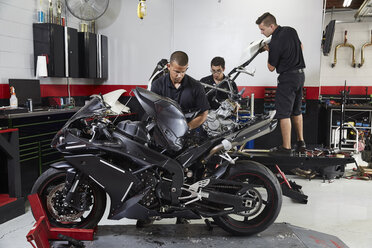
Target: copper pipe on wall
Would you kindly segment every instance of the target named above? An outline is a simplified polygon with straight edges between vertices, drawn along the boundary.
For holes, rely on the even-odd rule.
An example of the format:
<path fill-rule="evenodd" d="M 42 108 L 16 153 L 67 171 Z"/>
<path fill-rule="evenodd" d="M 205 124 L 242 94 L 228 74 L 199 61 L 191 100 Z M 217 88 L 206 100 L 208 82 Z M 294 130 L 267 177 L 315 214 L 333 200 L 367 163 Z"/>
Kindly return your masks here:
<path fill-rule="evenodd" d="M 345 29 L 344 39 L 344 43 L 338 44 L 335 49 L 334 56 L 334 63 L 331 64 L 332 68 L 335 67 L 335 66 L 337 62 L 337 50 L 341 47 L 348 47 L 352 48 L 352 65 L 355 69 L 356 65 L 355 58 L 355 48 L 352 44 L 348 43 L 347 42 L 347 32 Z"/>
<path fill-rule="evenodd" d="M 57 12 L 56 21 L 55 23 L 59 25 L 62 25 L 62 4 L 60 0 L 58 0 L 57 3 Z"/>
<path fill-rule="evenodd" d="M 359 69 L 361 67 L 362 67 L 365 61 L 364 56 L 364 49 L 367 47 L 372 45 L 372 29 L 371 32 L 371 41 L 364 44 L 361 49 L 361 63 L 358 64 Z"/>
<path fill-rule="evenodd" d="M 53 5 L 52 0 L 49 0 L 48 16 L 48 22 L 50 23 L 54 23 L 54 18 L 53 9 Z"/>

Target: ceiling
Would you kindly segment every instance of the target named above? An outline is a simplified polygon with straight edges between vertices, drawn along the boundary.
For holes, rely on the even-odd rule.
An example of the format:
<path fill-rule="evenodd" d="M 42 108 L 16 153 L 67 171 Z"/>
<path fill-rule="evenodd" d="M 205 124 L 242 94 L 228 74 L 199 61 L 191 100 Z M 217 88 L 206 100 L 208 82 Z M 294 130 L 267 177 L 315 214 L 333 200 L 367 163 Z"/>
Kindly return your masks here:
<path fill-rule="evenodd" d="M 336 9 L 342 9 L 344 8 L 343 5 L 344 0 L 326 0 L 326 9 L 332 9 L 334 7 Z M 359 8 L 362 4 L 365 1 L 363 0 L 352 0 L 351 5 L 347 8 L 344 9 L 359 9 Z"/>
<path fill-rule="evenodd" d="M 351 4 L 348 8 L 343 7 L 343 4 L 344 0 L 325 0 L 326 2 L 326 12 L 341 11 L 346 10 L 344 11 L 353 10 L 355 11 L 354 17 L 356 19 L 354 20 L 363 21 L 361 20 L 367 17 L 371 18 L 372 16 L 372 0 L 352 0 Z"/>

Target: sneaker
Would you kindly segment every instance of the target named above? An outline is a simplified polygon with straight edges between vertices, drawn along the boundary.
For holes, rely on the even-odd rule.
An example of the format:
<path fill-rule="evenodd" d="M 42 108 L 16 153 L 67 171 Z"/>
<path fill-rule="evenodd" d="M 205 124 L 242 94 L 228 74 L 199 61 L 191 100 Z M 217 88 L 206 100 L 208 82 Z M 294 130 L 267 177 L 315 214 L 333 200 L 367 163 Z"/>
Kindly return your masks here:
<path fill-rule="evenodd" d="M 281 146 L 277 146 L 279 147 L 275 147 L 271 149 L 270 150 L 269 154 L 273 156 L 290 156 L 291 154 L 291 149 L 288 149 Z"/>
<path fill-rule="evenodd" d="M 142 228 L 150 226 L 152 223 L 153 225 L 154 219 L 147 218 L 149 219 L 143 219 L 145 220 L 139 219 L 137 220 L 136 225 L 137 228 Z"/>
<path fill-rule="evenodd" d="M 302 152 L 302 153 L 306 151 L 306 145 L 304 141 L 302 139 L 301 141 L 297 141 L 296 146 L 296 147 L 295 151 L 298 152 Z"/>
<path fill-rule="evenodd" d="M 177 217 L 176 225 L 177 224 L 189 224 L 190 223 L 189 220 L 186 219 L 181 217 Z"/>

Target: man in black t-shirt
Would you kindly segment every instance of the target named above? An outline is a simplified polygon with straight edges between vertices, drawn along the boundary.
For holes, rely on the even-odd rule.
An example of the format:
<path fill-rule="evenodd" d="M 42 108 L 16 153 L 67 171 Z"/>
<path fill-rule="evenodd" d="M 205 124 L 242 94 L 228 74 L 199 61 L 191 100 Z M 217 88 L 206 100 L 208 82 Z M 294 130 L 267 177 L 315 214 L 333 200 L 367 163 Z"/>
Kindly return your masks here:
<path fill-rule="evenodd" d="M 226 77 L 224 74 L 225 66 L 225 62 L 224 58 L 220 57 L 214 57 L 211 61 L 211 73 L 213 73 L 209 76 L 203 77 L 200 81 L 209 85 L 214 86 L 219 85 L 221 82 L 220 88 L 223 89 L 230 91 L 230 89 L 227 81 L 223 81 Z M 209 103 L 211 107 L 211 109 L 218 109 L 220 105 L 221 102 L 228 98 L 228 94 L 224 92 L 220 91 L 207 87 L 205 87 L 205 91 L 207 92 L 208 98 Z M 236 86 L 235 82 L 232 82 L 233 93 L 237 94 L 238 92 L 237 86 Z"/>
<path fill-rule="evenodd" d="M 166 74 L 155 80 L 152 84 L 151 91 L 152 91 L 162 96 L 168 97 L 178 102 L 184 114 L 186 114 L 190 112 L 199 111 L 199 113 L 195 118 L 188 122 L 189 129 L 191 130 L 200 126 L 206 120 L 210 107 L 203 87 L 197 80 L 185 74 L 188 68 L 188 57 L 186 53 L 181 51 L 177 51 L 171 54 L 169 63 L 167 65 L 169 73 Z"/>
<path fill-rule="evenodd" d="M 303 120 L 301 108 L 303 87 L 305 79 L 304 70 L 305 64 L 302 52 L 302 44 L 295 29 L 277 25 L 275 17 L 271 14 L 267 12 L 258 18 L 256 22 L 262 34 L 268 37 L 272 35 L 271 41 L 269 45 L 265 45 L 264 50 L 268 51 L 268 69 L 272 71 L 276 70 L 279 75 L 275 99 L 276 117 L 280 121 L 280 125 L 282 137 L 282 145 L 271 150 L 273 154 L 280 155 L 291 155 L 291 118 L 295 129 L 297 137 L 296 151 L 300 152 L 304 152 L 306 148 L 303 136 Z"/>

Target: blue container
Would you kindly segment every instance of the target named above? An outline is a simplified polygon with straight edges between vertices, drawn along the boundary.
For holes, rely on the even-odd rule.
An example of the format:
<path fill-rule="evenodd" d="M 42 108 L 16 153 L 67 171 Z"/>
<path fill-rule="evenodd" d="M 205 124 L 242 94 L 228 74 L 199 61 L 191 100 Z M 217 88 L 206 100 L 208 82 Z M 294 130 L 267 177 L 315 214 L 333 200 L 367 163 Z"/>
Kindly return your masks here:
<path fill-rule="evenodd" d="M 40 10 L 38 10 L 37 13 L 37 22 L 40 23 L 44 23 L 44 12 Z"/>
<path fill-rule="evenodd" d="M 247 142 L 245 148 L 248 149 L 254 149 L 254 140 L 250 140 L 252 141 Z"/>

